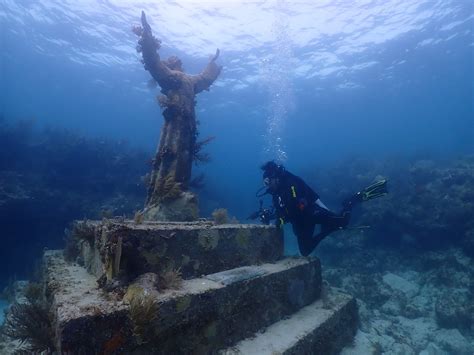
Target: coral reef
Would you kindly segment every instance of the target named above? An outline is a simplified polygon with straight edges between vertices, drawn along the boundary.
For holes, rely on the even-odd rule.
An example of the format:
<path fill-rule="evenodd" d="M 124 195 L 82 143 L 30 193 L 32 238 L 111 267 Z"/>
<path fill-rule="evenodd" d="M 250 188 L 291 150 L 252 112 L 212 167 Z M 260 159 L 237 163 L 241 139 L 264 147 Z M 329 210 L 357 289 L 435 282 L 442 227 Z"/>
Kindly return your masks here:
<path fill-rule="evenodd" d="M 219 55 L 219 49 L 200 74 L 196 75 L 189 75 L 184 73 L 180 59 L 174 56 L 162 61 L 158 52 L 162 42 L 155 38 L 148 23 L 144 12 L 142 12 L 141 19 L 142 27 L 135 26 L 132 31 L 139 37 L 137 51 L 142 54 L 142 60 L 145 68 L 159 85 L 163 94 L 158 97 L 158 102 L 163 110 L 164 122 L 156 155 L 153 162 L 153 166 L 145 209 L 151 209 L 159 205 L 165 205 L 181 198 L 183 192 L 188 190 L 191 177 L 192 163 L 208 161 L 210 156 L 201 152 L 202 147 L 213 139 L 211 137 L 201 142 L 196 141 L 198 133 L 195 112 L 195 95 L 204 90 L 208 90 L 219 75 L 222 68 L 215 63 Z M 174 214 L 166 215 L 167 208 L 163 208 L 159 217 L 170 221 L 178 217 Z M 145 213 L 145 218 L 150 219 L 159 215 Z M 184 203 L 192 203 L 193 199 L 185 199 Z M 183 220 L 189 220 L 192 216 L 185 216 Z"/>
<path fill-rule="evenodd" d="M 458 159 L 444 161 L 438 160 L 418 160 L 410 161 L 391 159 L 381 161 L 353 160 L 336 167 L 332 167 L 317 175 L 310 173 L 311 179 L 317 181 L 317 185 L 326 188 L 318 190 L 324 201 L 326 196 L 335 196 L 334 200 L 340 201 L 375 180 L 379 174 L 389 179 L 389 193 L 386 197 L 363 204 L 355 210 L 353 224 L 371 225 L 366 242 L 370 245 L 379 245 L 426 249 L 440 249 L 454 245 L 461 246 L 468 255 L 474 256 L 474 221 L 472 217 L 474 213 L 474 156 L 465 156 Z"/>
<path fill-rule="evenodd" d="M 439 325 L 444 328 L 449 328 L 470 329 L 474 324 L 474 304 L 472 301 L 473 292 L 466 288 L 458 288 L 456 289 L 451 289 L 443 291 L 436 300 L 435 306 L 436 320 Z"/>

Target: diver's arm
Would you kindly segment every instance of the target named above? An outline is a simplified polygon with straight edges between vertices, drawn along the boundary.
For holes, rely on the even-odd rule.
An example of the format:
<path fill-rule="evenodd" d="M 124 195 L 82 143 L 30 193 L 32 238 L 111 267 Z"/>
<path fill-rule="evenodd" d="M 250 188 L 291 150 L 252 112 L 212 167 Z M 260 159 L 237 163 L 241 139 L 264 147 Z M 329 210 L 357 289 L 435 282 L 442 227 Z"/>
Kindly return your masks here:
<path fill-rule="evenodd" d="M 209 88 L 219 75 L 222 69 L 222 66 L 216 64 L 215 62 L 218 58 L 220 53 L 219 49 L 217 49 L 215 54 L 210 60 L 208 64 L 201 73 L 197 75 L 192 77 L 193 82 L 194 86 L 194 91 L 196 94 L 204 90 L 208 90 Z"/>
<path fill-rule="evenodd" d="M 294 202 L 291 193 L 291 185 L 288 185 L 283 188 L 281 193 L 273 198 L 273 202 L 275 209 L 275 225 L 281 228 L 285 223 L 291 222 L 292 216 L 294 216 L 293 210 L 294 208 Z"/>
<path fill-rule="evenodd" d="M 291 174 L 288 180 L 289 184 L 287 188 L 288 192 L 288 209 L 290 214 L 294 216 L 302 216 L 306 214 L 308 210 L 308 206 L 311 206 L 316 200 L 318 196 L 301 178 L 295 175 Z"/>
<path fill-rule="evenodd" d="M 277 208 L 274 215 L 275 222 L 275 226 L 278 228 L 282 228 L 284 224 L 288 222 L 288 217 L 284 210 L 280 208 Z"/>

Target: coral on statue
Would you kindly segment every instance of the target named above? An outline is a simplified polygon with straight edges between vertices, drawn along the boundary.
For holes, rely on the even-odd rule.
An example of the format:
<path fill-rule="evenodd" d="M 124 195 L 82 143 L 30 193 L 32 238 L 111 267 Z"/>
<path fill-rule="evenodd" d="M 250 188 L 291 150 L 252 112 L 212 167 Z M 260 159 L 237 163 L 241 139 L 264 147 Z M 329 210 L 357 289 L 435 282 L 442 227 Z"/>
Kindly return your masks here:
<path fill-rule="evenodd" d="M 223 208 L 218 208 L 220 209 L 217 209 L 212 212 L 212 216 L 215 224 L 219 225 L 221 224 L 225 224 L 229 222 L 229 218 L 227 209 Z"/>
<path fill-rule="evenodd" d="M 151 28 L 146 19 L 145 13 L 142 12 L 141 20 L 142 26 L 133 28 L 134 33 L 140 36 L 137 47 L 137 51 L 142 54 L 142 61 L 145 68 L 160 86 L 162 94 L 158 98 L 158 102 L 163 110 L 164 122 L 156 155 L 153 161 L 153 169 L 151 174 L 144 214 L 144 218 L 148 220 L 175 220 L 180 221 L 193 220 L 198 218 L 197 197 L 188 190 L 191 178 L 192 162 L 206 161 L 208 157 L 200 152 L 203 145 L 210 141 L 210 139 L 197 143 L 197 125 L 194 107 L 196 94 L 208 89 L 219 75 L 222 67 L 215 63 L 219 55 L 219 49 L 199 75 L 190 75 L 183 72 L 182 64 L 179 58 L 173 56 L 163 61 L 158 54 L 161 42 L 153 36 Z"/>

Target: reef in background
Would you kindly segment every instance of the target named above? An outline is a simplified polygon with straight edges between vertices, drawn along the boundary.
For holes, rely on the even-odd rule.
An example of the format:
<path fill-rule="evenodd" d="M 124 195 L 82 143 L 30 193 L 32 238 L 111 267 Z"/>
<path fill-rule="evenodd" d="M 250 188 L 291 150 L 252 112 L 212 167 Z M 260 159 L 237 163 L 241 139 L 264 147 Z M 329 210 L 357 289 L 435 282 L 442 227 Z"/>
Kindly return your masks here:
<path fill-rule="evenodd" d="M 0 288 L 10 278 L 17 276 L 23 277 L 27 271 L 32 270 L 34 258 L 39 258 L 44 247 L 61 247 L 64 243 L 64 231 L 74 219 L 110 217 L 120 215 L 133 216 L 134 211 L 142 208 L 145 188 L 139 177 L 146 175 L 148 155 L 129 146 L 126 142 L 86 138 L 70 131 L 58 129 L 47 129 L 40 131 L 32 121 L 21 121 L 10 124 L 0 118 L 0 139 L 2 148 L 0 150 L 0 224 L 2 228 L 2 246 L 0 250 L 0 260 L 10 268 L 0 268 Z"/>
<path fill-rule="evenodd" d="M 376 246 L 414 249 L 421 250 L 437 250 L 453 246 L 461 247 L 467 255 L 474 257 L 474 194 L 474 156 L 466 156 L 451 160 L 420 160 L 396 159 L 374 160 L 362 159 L 349 161 L 316 174 L 307 172 L 324 201 L 329 197 L 333 197 L 335 201 L 341 201 L 346 197 L 381 177 L 388 179 L 389 195 L 382 198 L 364 203 L 354 211 L 353 225 L 366 225 L 371 227 L 366 230 L 366 246 Z"/>

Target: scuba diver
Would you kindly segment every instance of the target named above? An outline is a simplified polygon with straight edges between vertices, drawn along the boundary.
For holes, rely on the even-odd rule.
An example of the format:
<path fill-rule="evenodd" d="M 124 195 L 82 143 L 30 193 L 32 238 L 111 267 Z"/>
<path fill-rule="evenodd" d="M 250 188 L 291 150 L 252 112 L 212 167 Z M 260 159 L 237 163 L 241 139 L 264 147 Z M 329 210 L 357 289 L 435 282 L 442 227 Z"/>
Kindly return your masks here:
<path fill-rule="evenodd" d="M 262 197 L 267 194 L 272 195 L 273 208 L 267 209 L 262 208 L 263 201 L 260 201 L 260 210 L 252 214 L 249 219 L 259 218 L 264 224 L 269 224 L 271 220 L 276 219 L 276 228 L 282 228 L 285 223 L 290 223 L 297 238 L 300 252 L 304 256 L 308 256 L 324 238 L 334 231 L 346 228 L 350 220 L 352 208 L 360 202 L 370 200 L 387 194 L 386 180 L 381 180 L 369 186 L 343 202 L 341 213 L 335 213 L 325 206 L 317 194 L 299 177 L 289 172 L 282 165 L 276 164 L 273 160 L 262 165 L 264 187 L 257 191 L 257 197 Z M 322 225 L 319 234 L 313 235 L 316 224 Z"/>

